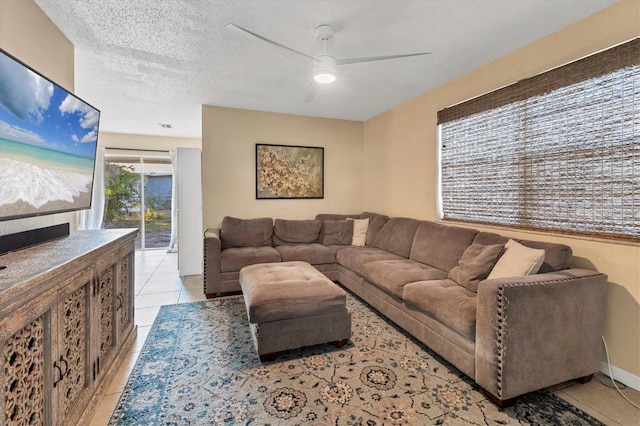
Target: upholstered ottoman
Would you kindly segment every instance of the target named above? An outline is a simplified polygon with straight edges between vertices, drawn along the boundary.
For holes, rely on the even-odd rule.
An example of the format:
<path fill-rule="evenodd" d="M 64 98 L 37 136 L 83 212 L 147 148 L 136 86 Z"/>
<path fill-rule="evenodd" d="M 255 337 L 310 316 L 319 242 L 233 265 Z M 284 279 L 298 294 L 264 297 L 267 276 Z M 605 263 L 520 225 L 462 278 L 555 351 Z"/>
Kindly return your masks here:
<path fill-rule="evenodd" d="M 254 344 L 261 361 L 273 360 L 279 351 L 330 342 L 339 347 L 346 344 L 351 335 L 351 315 L 346 306 L 346 292 L 335 284 L 312 266 L 305 262 L 294 261 L 292 262 L 257 264 L 244 267 L 240 271 L 239 279 L 243 293 Z"/>

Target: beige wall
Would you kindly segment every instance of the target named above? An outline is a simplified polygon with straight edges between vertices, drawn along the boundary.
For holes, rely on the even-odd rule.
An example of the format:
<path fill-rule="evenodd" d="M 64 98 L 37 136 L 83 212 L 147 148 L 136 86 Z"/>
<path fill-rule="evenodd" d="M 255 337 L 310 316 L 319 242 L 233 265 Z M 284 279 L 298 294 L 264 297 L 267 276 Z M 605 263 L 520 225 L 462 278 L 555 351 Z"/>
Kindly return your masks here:
<path fill-rule="evenodd" d="M 437 173 L 437 134 L 436 115 L 438 110 L 579 58 L 638 36 L 640 32 L 640 3 L 636 0 L 624 0 L 617 4 L 487 65 L 366 122 L 364 126 L 365 178 L 364 209 L 396 216 L 408 216 L 425 219 L 436 219 Z M 602 241 L 500 230 L 501 233 L 523 238 L 551 240 L 566 243 L 574 249 L 576 266 L 594 269 L 609 274 L 608 316 L 605 335 L 614 365 L 632 375 L 636 388 L 640 367 L 640 244 L 619 244 Z"/>
<path fill-rule="evenodd" d="M 71 43 L 32 0 L 0 0 L 0 47 L 16 57 L 69 91 L 74 91 L 74 48 Z"/>
<path fill-rule="evenodd" d="M 214 228 L 219 226 L 224 215 L 246 218 L 265 217 L 296 219 L 309 219 L 322 212 L 341 213 L 361 212 L 363 200 L 362 162 L 363 154 L 363 124 L 359 122 L 318 118 L 208 106 L 202 106 L 202 159 L 204 228 Z M 325 177 L 324 199 L 294 200 L 255 200 L 255 147 L 257 143 L 324 147 Z"/>
<path fill-rule="evenodd" d="M 132 149 L 147 150 L 162 150 L 167 151 L 174 150 L 179 147 L 196 148 L 200 149 L 202 145 L 201 139 L 195 138 L 185 138 L 127 134 L 100 132 L 98 140 L 99 147 Z"/>
<path fill-rule="evenodd" d="M 70 41 L 58 29 L 32 0 L 0 0 L 0 47 L 68 90 L 73 91 L 74 87 L 74 48 Z M 68 222 L 75 229 L 75 213 L 61 214 L 9 221 L 0 223 L 0 235 L 5 235 L 11 233 Z"/>

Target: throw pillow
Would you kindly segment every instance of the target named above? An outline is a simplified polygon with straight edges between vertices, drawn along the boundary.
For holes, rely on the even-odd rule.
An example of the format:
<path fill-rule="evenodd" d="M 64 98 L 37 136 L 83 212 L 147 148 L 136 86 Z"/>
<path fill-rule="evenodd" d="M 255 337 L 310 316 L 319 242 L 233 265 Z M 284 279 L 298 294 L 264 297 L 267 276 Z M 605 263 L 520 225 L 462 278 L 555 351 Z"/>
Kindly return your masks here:
<path fill-rule="evenodd" d="M 351 245 L 356 246 L 365 246 L 368 227 L 369 225 L 369 218 L 362 219 L 358 219 L 348 218 L 348 220 L 353 222 L 353 233 Z"/>
<path fill-rule="evenodd" d="M 479 281 L 485 279 L 496 263 L 506 247 L 502 244 L 489 245 L 471 244 L 464 252 L 457 265 L 449 271 L 448 277 L 469 290 L 477 292 L 478 285 Z"/>
<path fill-rule="evenodd" d="M 488 275 L 487 279 L 521 276 L 536 274 L 540 268 L 545 258 L 545 249 L 533 249 L 525 246 L 511 239 L 505 245 L 505 251 Z"/>
<path fill-rule="evenodd" d="M 353 230 L 353 221 L 341 220 L 336 221 L 330 220 L 326 220 L 324 223 L 324 238 L 322 242 L 324 246 L 335 245 L 350 245 L 352 240 Z"/>

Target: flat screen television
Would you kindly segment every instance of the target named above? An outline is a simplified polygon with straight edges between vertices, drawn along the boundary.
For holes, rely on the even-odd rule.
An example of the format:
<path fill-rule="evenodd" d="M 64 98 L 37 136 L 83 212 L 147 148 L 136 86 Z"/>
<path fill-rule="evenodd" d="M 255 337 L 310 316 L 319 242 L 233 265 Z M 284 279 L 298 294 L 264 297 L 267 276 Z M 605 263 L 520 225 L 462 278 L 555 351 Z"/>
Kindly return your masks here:
<path fill-rule="evenodd" d="M 97 144 L 100 111 L 31 68 L 0 48 L 0 221 L 90 208 Z"/>

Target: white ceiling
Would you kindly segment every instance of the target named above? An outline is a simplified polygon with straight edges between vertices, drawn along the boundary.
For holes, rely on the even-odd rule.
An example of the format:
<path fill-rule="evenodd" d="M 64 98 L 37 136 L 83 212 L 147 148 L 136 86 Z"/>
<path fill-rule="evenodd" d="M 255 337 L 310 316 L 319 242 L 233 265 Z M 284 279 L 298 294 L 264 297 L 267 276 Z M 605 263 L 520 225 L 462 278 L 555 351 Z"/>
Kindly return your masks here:
<path fill-rule="evenodd" d="M 363 1 L 293 0 L 34 0 L 75 46 L 75 93 L 102 111 L 100 131 L 199 138 L 201 134 L 201 104 L 363 121 L 541 38 L 616 2 L 612 0 L 370 0 Z M 225 28 L 229 22 L 312 56 L 318 51 L 313 30 L 320 24 L 331 24 L 336 31 L 332 53 L 340 58 L 431 52 L 431 55 L 338 68 L 338 81 L 329 86 L 320 86 L 312 103 L 303 103 L 311 78 L 312 69 L 307 63 L 290 58 Z M 160 123 L 172 124 L 172 129 L 161 128 Z"/>

